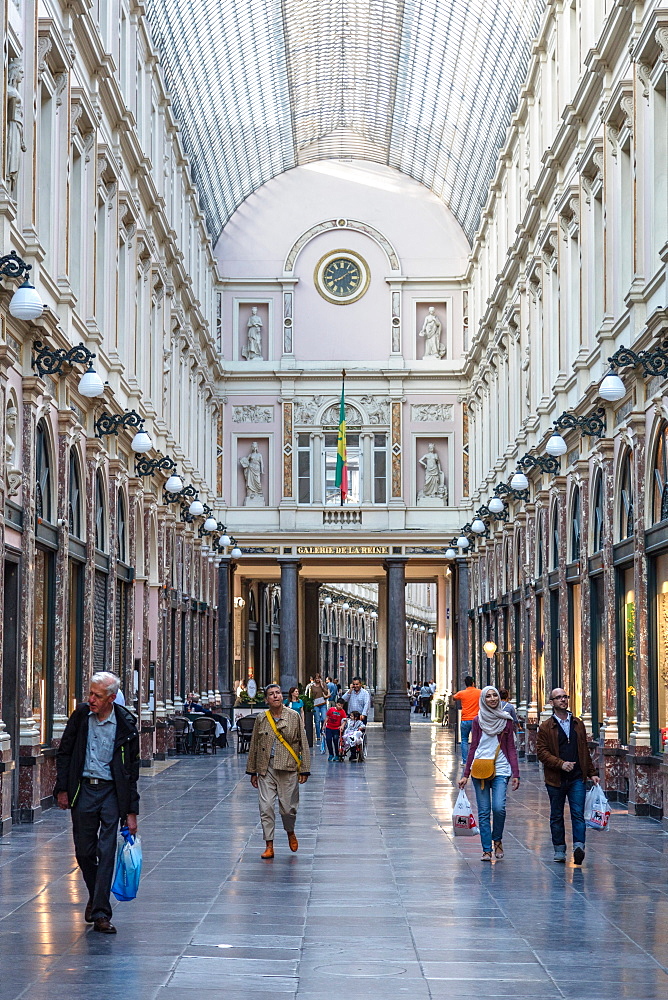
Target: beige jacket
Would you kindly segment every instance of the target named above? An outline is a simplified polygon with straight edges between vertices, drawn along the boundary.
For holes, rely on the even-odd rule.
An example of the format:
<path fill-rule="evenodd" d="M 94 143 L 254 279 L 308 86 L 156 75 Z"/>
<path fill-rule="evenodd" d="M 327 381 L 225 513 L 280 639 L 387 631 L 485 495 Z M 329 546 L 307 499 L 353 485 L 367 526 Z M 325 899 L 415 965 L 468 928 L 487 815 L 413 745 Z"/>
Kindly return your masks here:
<path fill-rule="evenodd" d="M 279 719 L 275 720 L 278 731 L 301 759 L 301 764 L 299 768 L 294 758 L 281 743 L 277 741 L 273 763 L 275 770 L 295 771 L 299 769 L 300 773 L 310 774 L 310 754 L 303 722 L 299 713 L 283 705 L 282 713 Z M 264 711 L 257 719 L 252 732 L 246 773 L 264 776 L 269 766 L 271 749 L 273 743 L 276 738 Z"/>

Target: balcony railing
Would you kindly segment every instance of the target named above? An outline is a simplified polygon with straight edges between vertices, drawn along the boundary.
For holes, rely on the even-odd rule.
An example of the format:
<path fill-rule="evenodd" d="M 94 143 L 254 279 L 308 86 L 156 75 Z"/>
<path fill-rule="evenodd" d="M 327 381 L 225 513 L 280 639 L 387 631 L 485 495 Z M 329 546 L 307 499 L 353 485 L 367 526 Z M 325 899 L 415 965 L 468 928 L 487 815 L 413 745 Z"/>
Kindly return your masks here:
<path fill-rule="evenodd" d="M 342 526 L 348 527 L 356 525 L 361 527 L 362 523 L 362 513 L 361 509 L 351 508 L 345 507 L 335 507 L 323 509 L 323 525 L 339 527 Z"/>

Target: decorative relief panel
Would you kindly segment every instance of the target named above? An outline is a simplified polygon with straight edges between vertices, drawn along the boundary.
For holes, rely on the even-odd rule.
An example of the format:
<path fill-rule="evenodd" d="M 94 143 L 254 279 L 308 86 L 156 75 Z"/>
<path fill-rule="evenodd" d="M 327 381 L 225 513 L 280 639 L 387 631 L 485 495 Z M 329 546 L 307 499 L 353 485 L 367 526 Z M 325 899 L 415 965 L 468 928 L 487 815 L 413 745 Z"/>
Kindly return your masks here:
<path fill-rule="evenodd" d="M 411 419 L 415 422 L 437 422 L 452 421 L 454 410 L 453 404 L 413 404 L 411 407 Z"/>
<path fill-rule="evenodd" d="M 402 469 L 401 458 L 401 401 L 392 401 L 391 407 L 392 411 L 391 418 L 391 433 L 392 443 L 391 450 L 392 454 L 391 463 L 392 472 L 391 477 L 392 488 L 391 492 L 392 498 L 400 498 L 402 494 L 401 469 Z"/>
<path fill-rule="evenodd" d="M 283 497 L 292 497 L 293 491 L 293 475 L 292 470 L 293 466 L 292 455 L 293 450 L 292 446 L 293 426 L 293 406 L 292 402 L 285 402 L 283 405 Z"/>
<path fill-rule="evenodd" d="M 322 417 L 321 422 L 323 426 L 338 426 L 340 409 L 339 402 L 327 408 Z M 364 422 L 360 411 L 349 403 L 345 403 L 345 417 L 347 426 L 360 425 Z"/>
<path fill-rule="evenodd" d="M 248 405 L 233 406 L 233 423 L 269 423 L 273 422 L 274 416 L 274 410 L 273 406 Z"/>

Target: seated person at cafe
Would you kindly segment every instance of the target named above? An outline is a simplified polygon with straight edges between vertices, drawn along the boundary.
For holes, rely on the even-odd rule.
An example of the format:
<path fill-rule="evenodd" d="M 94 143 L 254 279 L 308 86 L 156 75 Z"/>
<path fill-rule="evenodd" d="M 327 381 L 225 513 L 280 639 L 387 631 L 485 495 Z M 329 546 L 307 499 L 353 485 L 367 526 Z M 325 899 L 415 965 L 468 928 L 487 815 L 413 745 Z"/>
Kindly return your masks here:
<path fill-rule="evenodd" d="M 184 705 L 184 713 L 200 713 L 210 715 L 212 714 L 210 709 L 204 707 L 197 696 L 193 692 L 189 692 L 187 696 L 186 702 Z"/>

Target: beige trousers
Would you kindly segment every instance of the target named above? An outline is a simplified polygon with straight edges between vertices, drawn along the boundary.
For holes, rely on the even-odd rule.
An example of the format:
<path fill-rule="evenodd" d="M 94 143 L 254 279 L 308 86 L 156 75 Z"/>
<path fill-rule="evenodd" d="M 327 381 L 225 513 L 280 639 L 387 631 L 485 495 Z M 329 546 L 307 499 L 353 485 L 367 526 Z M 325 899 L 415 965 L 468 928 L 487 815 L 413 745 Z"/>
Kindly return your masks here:
<path fill-rule="evenodd" d="M 277 797 L 284 829 L 287 833 L 294 832 L 297 811 L 299 800 L 298 771 L 275 770 L 270 762 L 266 775 L 258 775 L 259 808 L 265 841 L 273 841 L 275 828 L 275 805 Z"/>

